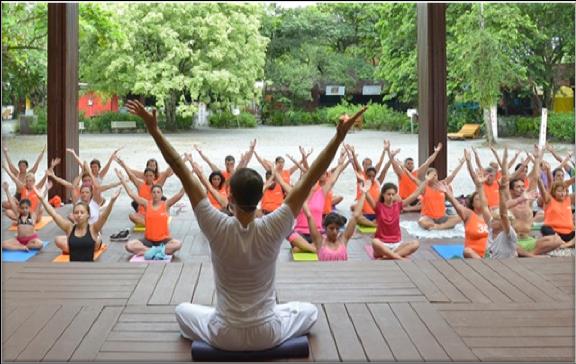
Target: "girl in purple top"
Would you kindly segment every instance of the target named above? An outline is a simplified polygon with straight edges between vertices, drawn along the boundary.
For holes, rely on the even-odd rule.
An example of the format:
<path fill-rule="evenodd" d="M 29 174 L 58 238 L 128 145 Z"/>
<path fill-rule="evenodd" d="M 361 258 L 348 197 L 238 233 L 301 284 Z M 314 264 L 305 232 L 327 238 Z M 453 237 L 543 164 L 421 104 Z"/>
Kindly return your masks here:
<path fill-rule="evenodd" d="M 311 237 L 317 253 L 319 261 L 344 261 L 348 259 L 347 250 L 348 241 L 353 236 L 356 226 L 357 217 L 361 215 L 367 191 L 370 189 L 371 183 L 367 181 L 361 189 L 362 193 L 353 213 L 353 216 L 346 225 L 346 218 L 336 213 L 330 213 L 325 217 L 323 221 L 325 236 L 321 235 L 317 227 L 307 202 L 303 204 L 303 210 L 308 222 Z M 339 233 L 340 230 L 345 224 L 346 228 L 342 234 Z"/>
<path fill-rule="evenodd" d="M 380 197 L 376 203 L 368 194 L 366 198 L 368 202 L 376 212 L 377 229 L 372 244 L 375 259 L 394 259 L 405 260 L 405 257 L 415 252 L 419 246 L 418 240 L 402 242 L 400 226 L 400 214 L 405 206 L 409 206 L 424 190 L 426 184 L 430 178 L 428 174 L 425 181 L 420 183 L 419 188 L 410 195 L 406 199 L 402 200 L 398 194 L 398 189 L 396 185 L 392 183 L 387 183 L 382 187 Z"/>

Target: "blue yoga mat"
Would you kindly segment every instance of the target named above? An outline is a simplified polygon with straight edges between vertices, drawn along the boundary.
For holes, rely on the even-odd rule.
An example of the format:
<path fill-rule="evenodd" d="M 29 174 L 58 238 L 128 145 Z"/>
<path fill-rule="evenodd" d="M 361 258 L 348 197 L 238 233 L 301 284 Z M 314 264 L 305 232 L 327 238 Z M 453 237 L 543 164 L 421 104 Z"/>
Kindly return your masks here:
<path fill-rule="evenodd" d="M 464 246 L 463 244 L 453 244 L 449 245 L 432 245 L 432 248 L 441 256 L 445 259 L 449 260 L 447 259 L 463 258 L 463 254 Z"/>
<path fill-rule="evenodd" d="M 27 251 L 18 251 L 2 250 L 2 262 L 24 262 L 28 260 L 32 257 L 36 255 L 40 250 L 32 250 Z M 43 249 L 49 244 L 49 241 L 43 241 Z"/>

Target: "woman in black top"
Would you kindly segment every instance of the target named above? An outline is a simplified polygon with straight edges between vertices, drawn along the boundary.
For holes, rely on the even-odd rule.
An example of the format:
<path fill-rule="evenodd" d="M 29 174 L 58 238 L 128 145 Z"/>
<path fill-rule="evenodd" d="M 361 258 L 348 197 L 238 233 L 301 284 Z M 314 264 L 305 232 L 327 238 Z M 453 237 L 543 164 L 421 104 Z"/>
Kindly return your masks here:
<path fill-rule="evenodd" d="M 79 202 L 74 205 L 73 212 L 76 224 L 72 223 L 67 219 L 56 212 L 56 211 L 44 198 L 40 198 L 41 203 L 49 214 L 53 217 L 54 221 L 65 233 L 68 238 L 66 246 L 59 246 L 62 250 L 64 254 L 70 254 L 70 261 L 94 261 L 94 252 L 100 248 L 102 243 L 100 235 L 100 232 L 110 213 L 114 204 L 122 190 L 120 188 L 111 199 L 111 201 L 100 215 L 97 221 L 91 225 L 88 222 L 90 215 L 89 206 L 84 202 Z"/>

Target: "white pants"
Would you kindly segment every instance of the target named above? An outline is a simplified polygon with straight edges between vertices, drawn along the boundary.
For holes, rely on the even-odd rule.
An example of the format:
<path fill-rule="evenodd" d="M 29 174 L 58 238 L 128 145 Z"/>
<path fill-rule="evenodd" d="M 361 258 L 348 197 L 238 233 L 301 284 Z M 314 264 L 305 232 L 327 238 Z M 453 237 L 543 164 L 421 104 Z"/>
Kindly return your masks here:
<path fill-rule="evenodd" d="M 175 308 L 176 316 L 182 336 L 190 340 L 202 340 L 219 349 L 233 351 L 255 351 L 264 350 L 274 347 L 291 338 L 307 334 L 318 318 L 318 311 L 315 305 L 302 302 L 289 302 L 275 306 L 275 318 L 261 325 L 244 328 L 226 326 L 215 314 L 215 308 L 188 303 L 181 303 Z"/>

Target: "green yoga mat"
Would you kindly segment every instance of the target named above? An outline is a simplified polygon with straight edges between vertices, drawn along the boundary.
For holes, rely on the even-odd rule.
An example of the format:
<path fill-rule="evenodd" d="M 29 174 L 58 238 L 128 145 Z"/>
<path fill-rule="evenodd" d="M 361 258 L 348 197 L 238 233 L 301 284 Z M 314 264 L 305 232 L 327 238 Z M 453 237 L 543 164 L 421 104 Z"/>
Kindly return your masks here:
<path fill-rule="evenodd" d="M 318 257 L 316 253 L 306 252 L 292 252 L 292 256 L 294 261 L 318 261 Z"/>
<path fill-rule="evenodd" d="M 361 233 L 367 234 L 371 234 L 375 233 L 377 228 L 375 227 L 364 226 L 360 225 L 356 225 L 357 230 Z"/>

